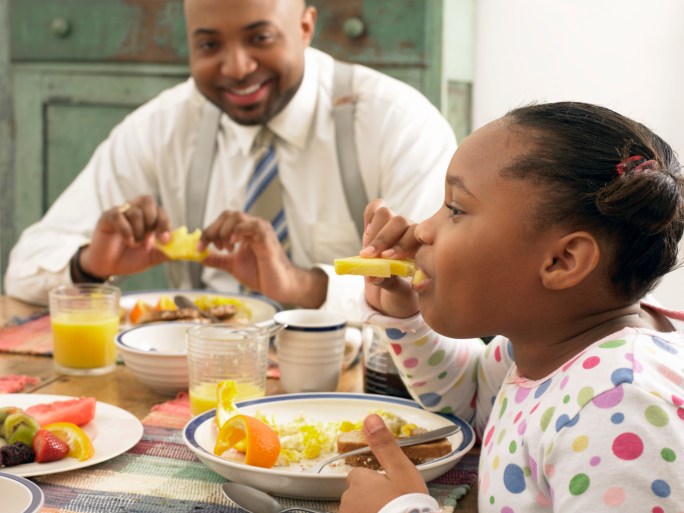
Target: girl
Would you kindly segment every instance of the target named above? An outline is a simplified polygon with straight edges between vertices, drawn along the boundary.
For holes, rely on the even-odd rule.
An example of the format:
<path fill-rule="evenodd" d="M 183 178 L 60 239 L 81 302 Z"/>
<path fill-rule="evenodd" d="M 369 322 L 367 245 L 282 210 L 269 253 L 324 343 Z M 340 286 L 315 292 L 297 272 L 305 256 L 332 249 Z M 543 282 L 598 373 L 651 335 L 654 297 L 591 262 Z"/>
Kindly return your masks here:
<path fill-rule="evenodd" d="M 459 146 L 447 170 L 444 203 L 433 217 L 415 226 L 393 215 L 378 201 L 367 207 L 364 256 L 414 257 L 420 270 L 412 285 L 398 278 L 367 279 L 366 299 L 387 324 L 401 329 L 405 335 L 393 343 L 393 356 L 415 398 L 434 411 L 446 411 L 477 385 L 470 379 L 452 378 L 446 369 L 467 357 L 502 362 L 509 340 L 516 357 L 489 411 L 479 413 L 490 418 L 483 434 L 479 482 L 479 512 L 501 513 L 638 511 L 656 513 L 681 512 L 684 501 L 684 347 L 684 312 L 671 312 L 641 300 L 677 262 L 677 246 L 684 229 L 684 185 L 679 164 L 669 145 L 642 125 L 603 107 L 567 102 L 522 107 L 476 131 Z M 437 511 L 437 503 L 427 495 L 416 471 L 391 457 L 386 476 L 373 476 L 363 468 L 352 471 L 342 502 L 342 513 Z M 500 333 L 492 348 L 453 350 L 467 342 L 445 338 L 478 337 Z M 367 419 L 366 430 L 372 448 L 381 429 L 376 419 Z"/>

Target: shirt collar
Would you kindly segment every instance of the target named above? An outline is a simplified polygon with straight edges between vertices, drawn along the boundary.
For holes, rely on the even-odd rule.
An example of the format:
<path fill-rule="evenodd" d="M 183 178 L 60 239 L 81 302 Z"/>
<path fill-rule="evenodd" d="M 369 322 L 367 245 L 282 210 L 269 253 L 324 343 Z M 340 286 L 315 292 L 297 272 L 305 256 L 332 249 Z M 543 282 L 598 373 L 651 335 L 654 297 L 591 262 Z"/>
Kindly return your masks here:
<path fill-rule="evenodd" d="M 318 78 L 319 72 L 318 63 L 308 48 L 305 53 L 305 62 L 304 73 L 301 84 L 293 97 L 283 110 L 270 120 L 267 125 L 279 138 L 300 149 L 304 147 L 313 122 L 318 96 Z M 221 129 L 234 134 L 241 152 L 247 156 L 250 152 L 261 126 L 248 126 L 237 124 L 225 114 L 221 118 Z"/>

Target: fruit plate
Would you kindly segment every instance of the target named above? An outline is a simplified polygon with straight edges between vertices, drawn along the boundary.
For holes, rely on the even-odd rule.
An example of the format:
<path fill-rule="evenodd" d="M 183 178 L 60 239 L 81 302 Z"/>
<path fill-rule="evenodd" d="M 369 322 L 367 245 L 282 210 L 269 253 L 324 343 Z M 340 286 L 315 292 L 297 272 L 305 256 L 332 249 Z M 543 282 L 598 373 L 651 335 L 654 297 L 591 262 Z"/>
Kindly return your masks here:
<path fill-rule="evenodd" d="M 286 423 L 301 415 L 312 421 L 359 421 L 372 411 L 382 409 L 426 429 L 433 429 L 454 424 L 460 425 L 461 430 L 448 438 L 452 446 L 451 453 L 418 466 L 423 478 L 427 481 L 437 478 L 452 468 L 474 445 L 475 439 L 473 430 L 464 420 L 452 415 L 442 415 L 426 411 L 416 402 L 400 398 L 367 394 L 327 393 L 310 393 L 275 396 L 235 403 L 240 413 L 247 415 L 263 414 L 279 423 Z M 287 467 L 260 468 L 221 458 L 212 453 L 217 434 L 214 409 L 192 418 L 183 430 L 184 442 L 208 468 L 229 480 L 248 485 L 279 496 L 309 499 L 339 500 L 346 487 L 346 477 L 351 467 L 344 465 L 326 467 L 319 475 L 307 472 L 307 467 L 314 465 L 317 460 L 306 460 L 306 464 L 293 464 Z"/>
<path fill-rule="evenodd" d="M 1 468 L 4 473 L 26 477 L 52 474 L 87 467 L 113 458 L 132 448 L 141 438 L 143 433 L 143 427 L 140 421 L 130 413 L 122 409 L 109 404 L 98 401 L 96 405 L 96 414 L 94 420 L 81 427 L 92 441 L 95 451 L 92 457 L 84 461 L 69 457 L 51 463 L 31 463 Z M 58 395 L 34 394 L 0 394 L 0 407 L 7 406 L 14 406 L 24 409 L 35 404 L 74 399 L 74 397 Z"/>
<path fill-rule="evenodd" d="M 24 478 L 2 472 L 0 472 L 0 496 L 3 504 L 2 509 L 3 513 L 35 513 L 41 510 L 44 500 L 44 495 L 41 489 L 34 483 Z"/>
<path fill-rule="evenodd" d="M 275 313 L 283 309 L 279 304 L 265 297 L 246 294 L 234 294 L 220 293 L 207 290 L 157 290 L 153 291 L 140 291 L 122 294 L 120 305 L 126 311 L 125 319 L 121 323 L 121 329 L 127 329 L 133 326 L 130 322 L 129 318 L 129 314 L 136 302 L 141 300 L 154 306 L 162 296 L 172 297 L 177 294 L 185 296 L 194 301 L 196 299 L 202 296 L 211 296 L 231 299 L 240 301 L 251 310 L 252 314 L 251 322 L 255 323 L 265 321 L 271 320 Z"/>

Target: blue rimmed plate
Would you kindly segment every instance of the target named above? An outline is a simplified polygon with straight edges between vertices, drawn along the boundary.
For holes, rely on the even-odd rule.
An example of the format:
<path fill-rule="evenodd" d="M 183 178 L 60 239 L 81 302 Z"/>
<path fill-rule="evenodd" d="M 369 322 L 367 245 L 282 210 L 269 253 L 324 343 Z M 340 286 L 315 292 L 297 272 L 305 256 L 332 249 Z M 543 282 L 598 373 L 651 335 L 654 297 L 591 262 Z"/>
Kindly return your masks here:
<path fill-rule="evenodd" d="M 40 510 L 44 501 L 44 495 L 41 489 L 34 483 L 27 479 L 17 476 L 0 472 L 0 497 L 2 497 L 2 509 L 3 513 L 34 513 Z"/>
<path fill-rule="evenodd" d="M 451 453 L 423 464 L 418 467 L 425 480 L 430 481 L 450 470 L 471 448 L 475 441 L 474 432 L 468 423 L 454 415 L 441 415 L 424 410 L 418 403 L 406 399 L 367 394 L 329 393 L 310 393 L 275 396 L 236 403 L 240 413 L 247 415 L 263 414 L 279 423 L 286 423 L 301 415 L 313 421 L 359 421 L 372 411 L 380 409 L 393 413 L 412 423 L 429 430 L 453 424 L 459 425 L 461 430 L 448 438 L 452 446 Z M 229 480 L 252 486 L 273 494 L 288 497 L 330 500 L 339 500 L 346 487 L 346 476 L 350 468 L 345 465 L 325 468 L 321 474 L 307 473 L 307 465 L 293 464 L 288 467 L 260 468 L 221 458 L 213 454 L 217 433 L 214 409 L 193 418 L 183 429 L 184 442 L 208 468 Z M 308 460 L 311 466 L 316 460 Z"/>

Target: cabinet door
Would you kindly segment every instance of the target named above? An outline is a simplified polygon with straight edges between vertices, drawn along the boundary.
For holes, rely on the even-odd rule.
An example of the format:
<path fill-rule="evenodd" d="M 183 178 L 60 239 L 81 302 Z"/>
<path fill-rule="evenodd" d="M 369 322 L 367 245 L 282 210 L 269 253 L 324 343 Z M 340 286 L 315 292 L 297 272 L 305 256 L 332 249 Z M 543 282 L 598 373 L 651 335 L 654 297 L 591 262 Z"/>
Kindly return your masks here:
<path fill-rule="evenodd" d="M 133 66 L 125 67 L 59 65 L 41 66 L 24 65 L 16 67 L 14 81 L 16 130 L 16 169 L 14 202 L 16 235 L 40 218 L 64 189 L 83 168 L 99 143 L 106 138 L 110 130 L 130 112 L 162 90 L 187 79 L 187 70 L 183 67 L 150 69 L 147 65 L 144 71 Z M 120 285 L 126 290 L 161 288 L 166 286 L 163 269 L 159 267 L 142 274 L 128 278 Z"/>
<path fill-rule="evenodd" d="M 307 3 L 317 8 L 318 14 L 315 36 L 312 45 L 342 60 L 360 63 L 386 73 L 412 85 L 422 92 L 439 108 L 441 95 L 442 25 L 442 0 L 311 0 Z"/>

